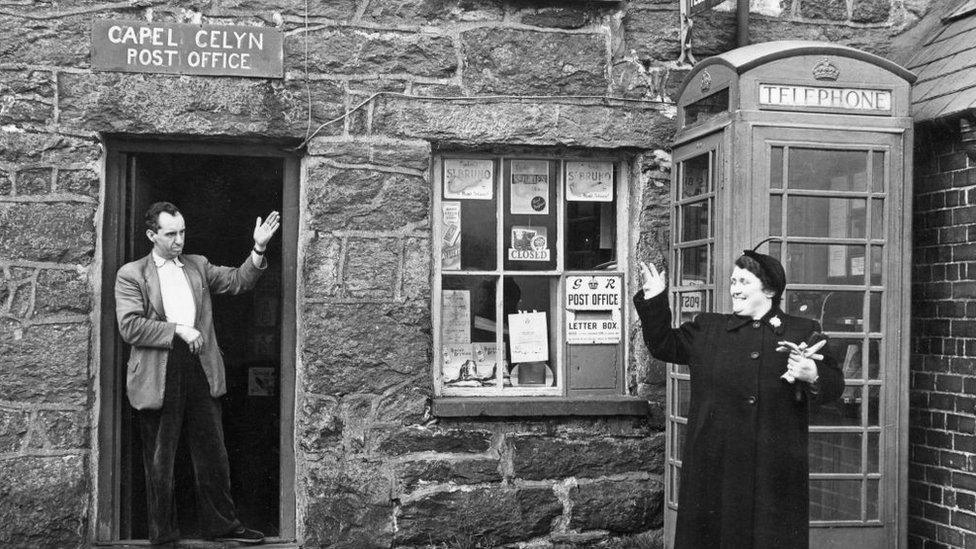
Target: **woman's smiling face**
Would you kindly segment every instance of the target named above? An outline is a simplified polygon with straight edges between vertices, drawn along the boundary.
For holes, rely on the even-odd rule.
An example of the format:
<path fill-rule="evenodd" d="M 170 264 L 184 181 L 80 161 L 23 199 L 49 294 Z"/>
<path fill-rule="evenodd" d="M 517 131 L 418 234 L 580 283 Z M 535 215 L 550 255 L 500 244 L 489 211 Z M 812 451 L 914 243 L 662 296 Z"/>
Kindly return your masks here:
<path fill-rule="evenodd" d="M 732 298 L 732 308 L 734 314 L 758 319 L 771 309 L 774 292 L 763 288 L 762 282 L 751 271 L 738 267 L 734 267 L 730 279 L 730 294 Z"/>

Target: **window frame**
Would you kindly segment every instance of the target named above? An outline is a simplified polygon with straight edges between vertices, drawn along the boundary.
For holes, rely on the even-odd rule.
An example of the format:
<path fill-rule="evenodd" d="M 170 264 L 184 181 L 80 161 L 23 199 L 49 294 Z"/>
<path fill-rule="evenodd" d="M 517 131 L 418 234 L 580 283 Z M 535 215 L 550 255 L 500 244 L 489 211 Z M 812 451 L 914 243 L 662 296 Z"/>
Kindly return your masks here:
<path fill-rule="evenodd" d="M 481 399 L 494 400 L 510 399 L 528 401 L 534 398 L 559 398 L 573 400 L 627 398 L 626 372 L 630 357 L 629 338 L 631 320 L 628 272 L 630 251 L 629 176 L 630 161 L 621 155 L 573 153 L 561 154 L 528 151 L 519 153 L 501 153 L 497 154 L 450 152 L 434 154 L 431 166 L 432 285 L 431 302 L 432 324 L 432 357 L 430 369 L 435 397 L 444 401 Z M 455 276 L 494 277 L 500 281 L 506 276 L 556 278 L 555 301 L 551 302 L 548 316 L 550 339 L 554 344 L 550 351 L 550 364 L 555 366 L 555 386 L 504 387 L 499 384 L 492 387 L 444 387 L 441 372 L 441 316 L 443 276 Z M 562 301 L 567 276 L 593 273 L 618 277 L 622 281 L 620 318 L 621 326 L 619 377 L 618 390 L 609 395 L 593 396 L 572 394 L 569 390 L 565 348 L 566 344 L 565 312 Z M 490 160 L 494 162 L 493 184 L 496 201 L 496 269 L 444 271 L 441 263 L 442 235 L 443 171 L 445 159 Z M 557 232 L 553 249 L 557 251 L 555 269 L 534 271 L 506 270 L 504 258 L 505 238 L 504 166 L 510 160 L 537 160 L 556 163 L 556 220 Z M 575 161 L 600 161 L 613 163 L 616 207 L 615 241 L 617 269 L 605 271 L 566 269 L 566 213 L 565 187 L 566 163 Z M 496 311 L 501 310 L 503 292 L 495 292 Z M 501 334 L 496 333 L 496 348 L 504 349 Z M 614 406 L 601 412 L 594 413 L 612 413 Z"/>

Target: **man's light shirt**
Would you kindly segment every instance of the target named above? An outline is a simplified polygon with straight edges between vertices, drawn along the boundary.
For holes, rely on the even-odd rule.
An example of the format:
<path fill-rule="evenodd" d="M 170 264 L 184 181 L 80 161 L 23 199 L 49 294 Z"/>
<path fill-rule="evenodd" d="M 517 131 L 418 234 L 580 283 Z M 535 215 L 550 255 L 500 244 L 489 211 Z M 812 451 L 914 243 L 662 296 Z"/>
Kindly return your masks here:
<path fill-rule="evenodd" d="M 157 268 L 163 305 L 167 321 L 195 328 L 196 307 L 193 298 L 192 290 L 188 279 L 185 273 L 183 263 L 177 258 L 169 260 L 163 258 L 153 251 L 153 260 Z"/>

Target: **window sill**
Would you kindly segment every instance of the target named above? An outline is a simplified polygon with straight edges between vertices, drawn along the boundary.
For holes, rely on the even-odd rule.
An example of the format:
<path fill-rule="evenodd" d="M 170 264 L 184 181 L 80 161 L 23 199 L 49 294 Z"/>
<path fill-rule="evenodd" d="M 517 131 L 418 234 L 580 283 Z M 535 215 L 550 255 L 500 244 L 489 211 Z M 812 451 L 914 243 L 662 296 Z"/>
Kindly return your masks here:
<path fill-rule="evenodd" d="M 433 400 L 433 415 L 437 417 L 476 417 L 480 416 L 495 417 L 564 416 L 645 416 L 651 414 L 647 399 L 627 396 L 615 396 L 565 397 L 438 397 Z"/>

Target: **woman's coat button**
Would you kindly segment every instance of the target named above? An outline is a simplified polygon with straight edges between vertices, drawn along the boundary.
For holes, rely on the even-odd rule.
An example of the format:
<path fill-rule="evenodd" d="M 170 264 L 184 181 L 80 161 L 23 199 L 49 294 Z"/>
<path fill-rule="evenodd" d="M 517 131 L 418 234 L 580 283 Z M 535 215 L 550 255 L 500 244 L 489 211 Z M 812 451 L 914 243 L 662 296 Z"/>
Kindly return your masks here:
<path fill-rule="evenodd" d="M 757 329 L 761 327 L 761 322 L 759 321 L 754 321 L 752 324 L 753 328 L 755 328 Z"/>
<path fill-rule="evenodd" d="M 747 403 L 751 405 L 752 405 L 756 404 L 757 400 L 757 397 L 755 396 L 749 396 L 746 400 Z"/>
<path fill-rule="evenodd" d="M 760 356 L 760 352 L 756 351 L 752 351 L 754 352 L 750 353 L 750 357 L 753 359 L 758 359 Z"/>

